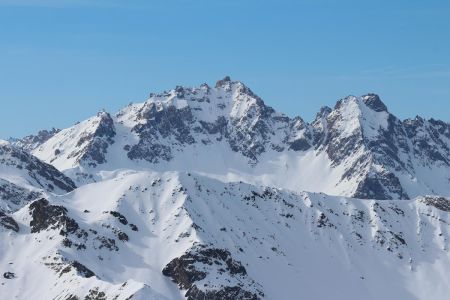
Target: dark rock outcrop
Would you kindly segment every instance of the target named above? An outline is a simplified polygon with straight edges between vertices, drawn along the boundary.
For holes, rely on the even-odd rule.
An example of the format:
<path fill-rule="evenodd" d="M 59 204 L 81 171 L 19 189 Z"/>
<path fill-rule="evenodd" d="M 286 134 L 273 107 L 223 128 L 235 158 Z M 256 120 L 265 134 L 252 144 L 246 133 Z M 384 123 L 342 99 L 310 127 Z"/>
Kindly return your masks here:
<path fill-rule="evenodd" d="M 14 146 L 22 149 L 28 152 L 30 152 L 35 149 L 37 148 L 48 140 L 60 131 L 60 129 L 57 129 L 53 128 L 50 130 L 41 130 L 35 135 L 29 135 L 19 139 L 15 139 L 11 140 L 11 142 Z"/>
<path fill-rule="evenodd" d="M 450 199 L 449 199 L 442 197 L 433 197 L 427 196 L 422 200 L 420 201 L 429 206 L 432 206 L 438 209 L 446 212 L 450 212 Z"/>
<path fill-rule="evenodd" d="M 110 211 L 109 213 L 116 218 L 117 218 L 120 223 L 124 225 L 127 225 L 128 223 L 127 219 L 120 213 L 116 211 Z"/>
<path fill-rule="evenodd" d="M 64 206 L 51 205 L 48 200 L 44 199 L 40 199 L 30 204 L 29 208 L 29 212 L 33 219 L 30 221 L 31 233 L 37 233 L 49 229 L 60 229 L 60 233 L 65 236 L 70 233 L 74 233 L 80 228 L 77 222 L 68 216 L 67 210 Z"/>
<path fill-rule="evenodd" d="M 19 231 L 19 226 L 15 220 L 10 216 L 7 215 L 1 211 L 0 212 L 0 226 L 1 226 L 9 230 L 11 230 L 17 232 Z"/>
<path fill-rule="evenodd" d="M 231 256 L 230 252 L 224 249 L 210 248 L 204 245 L 197 245 L 180 257 L 172 260 L 162 271 L 163 275 L 171 277 L 173 281 L 179 285 L 180 289 L 186 290 L 186 297 L 191 300 L 198 299 L 260 299 L 264 294 L 255 286 L 258 285 L 248 278 L 247 272 L 240 262 L 234 260 Z M 240 285 L 218 285 L 213 283 L 200 286 L 196 283 L 206 279 L 209 274 L 215 272 L 226 278 L 239 278 Z M 242 283 L 247 281 L 247 284 Z"/>
<path fill-rule="evenodd" d="M 109 145 L 113 144 L 116 133 L 114 122 L 109 113 L 102 111 L 97 114 L 96 129 L 91 133 L 83 135 L 77 142 L 78 150 L 73 152 L 68 155 L 68 158 L 76 157 L 78 162 L 83 162 L 92 167 L 95 167 L 106 162 L 106 155 Z"/>
<path fill-rule="evenodd" d="M 377 112 L 387 111 L 387 107 L 386 106 L 381 100 L 378 95 L 370 93 L 362 97 L 362 99 L 366 106 Z"/>
<path fill-rule="evenodd" d="M 261 299 L 260 296 L 245 290 L 238 286 L 234 286 L 232 287 L 226 286 L 220 289 L 216 290 L 209 290 L 203 291 L 199 289 L 195 284 L 191 289 L 189 289 L 185 296 L 190 300 L 202 300 L 206 299 L 211 300 L 256 300 Z"/>
<path fill-rule="evenodd" d="M 15 273 L 11 272 L 5 272 L 3 275 L 4 278 L 7 279 L 12 279 L 16 278 L 16 277 Z"/>
<path fill-rule="evenodd" d="M 3 202 L 0 208 L 0 212 L 3 208 L 3 211 L 8 213 L 13 212 L 19 209 L 27 204 L 31 201 L 39 198 L 43 196 L 43 192 L 35 191 L 29 189 L 0 178 L 0 201 Z"/>
<path fill-rule="evenodd" d="M 85 266 L 77 261 L 73 261 L 71 264 L 72 267 L 75 268 L 79 275 L 85 278 L 89 278 L 95 276 L 95 273 L 93 272 Z"/>
<path fill-rule="evenodd" d="M 63 191 L 68 192 L 73 190 L 77 187 L 72 180 L 63 174 L 54 167 L 41 161 L 37 158 L 23 150 L 14 147 L 10 145 L 0 145 L 0 164 L 11 167 L 15 167 L 18 169 L 26 171 L 29 176 L 33 179 L 36 186 L 48 191 L 55 191 L 56 187 Z"/>

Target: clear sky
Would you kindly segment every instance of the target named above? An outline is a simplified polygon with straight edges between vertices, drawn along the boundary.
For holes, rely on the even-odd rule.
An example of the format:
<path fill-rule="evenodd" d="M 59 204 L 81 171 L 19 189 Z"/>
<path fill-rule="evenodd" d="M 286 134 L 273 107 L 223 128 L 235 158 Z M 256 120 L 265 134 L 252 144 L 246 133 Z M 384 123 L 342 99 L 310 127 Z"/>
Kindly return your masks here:
<path fill-rule="evenodd" d="M 299 115 L 309 122 L 322 105 L 334 105 L 337 100 L 350 94 L 359 95 L 369 92 L 378 93 L 393 113 L 402 118 L 413 117 L 418 114 L 450 121 L 450 0 L 353 0 L 177 0 L 0 0 L 0 137 L 21 136 L 52 126 L 63 128 L 93 115 L 100 109 L 115 112 L 130 102 L 144 101 L 149 93 L 170 89 L 178 85 L 196 86 L 204 82 L 211 84 L 226 75 L 245 83 L 271 106 L 291 116 Z"/>

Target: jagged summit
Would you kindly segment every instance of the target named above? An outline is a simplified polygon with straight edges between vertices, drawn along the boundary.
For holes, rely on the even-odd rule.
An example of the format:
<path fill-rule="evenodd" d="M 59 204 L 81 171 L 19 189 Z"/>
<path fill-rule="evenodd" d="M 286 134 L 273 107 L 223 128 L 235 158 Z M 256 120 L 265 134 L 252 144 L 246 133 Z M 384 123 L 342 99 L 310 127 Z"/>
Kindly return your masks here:
<path fill-rule="evenodd" d="M 110 114 L 104 111 L 99 111 L 97 115 L 87 120 L 78 123 L 72 127 L 62 130 L 54 135 L 46 142 L 35 149 L 33 153 L 41 153 L 46 155 L 40 158 L 53 164 L 62 169 L 69 168 L 77 164 L 94 167 L 99 164 L 106 162 L 105 157 L 108 146 L 113 143 L 113 138 L 116 134 L 115 129 L 114 122 Z"/>
<path fill-rule="evenodd" d="M 195 104 L 195 102 L 204 102 L 209 103 L 213 101 L 220 106 L 231 106 L 236 105 L 236 102 L 256 101 L 260 105 L 265 105 L 262 99 L 253 92 L 250 88 L 240 81 L 232 81 L 228 75 L 224 79 L 218 80 L 214 88 L 210 88 L 208 84 L 204 83 L 198 87 L 190 87 L 176 86 L 174 89 L 160 93 L 150 93 L 149 98 L 145 103 L 156 103 L 161 107 L 174 106 L 178 107 L 186 105 L 190 106 Z"/>
<path fill-rule="evenodd" d="M 36 156 L 53 165 L 81 183 L 99 178 L 101 171 L 122 168 L 156 168 L 160 170 L 193 170 L 218 176 L 224 180 L 240 179 L 248 182 L 271 184 L 298 191 L 324 192 L 335 195 L 356 196 L 363 198 L 392 199 L 404 199 L 426 194 L 449 194 L 448 183 L 450 172 L 447 166 L 450 155 L 448 123 L 438 121 L 400 120 L 390 113 L 380 97 L 372 93 L 361 96 L 349 96 L 338 101 L 333 109 L 323 106 L 312 123 L 307 123 L 300 117 L 291 118 L 271 108 L 246 85 L 227 76 L 212 88 L 205 84 L 191 88 L 179 86 L 172 90 L 152 95 L 145 102 L 130 104 L 114 115 L 102 111 L 96 116 L 55 134 L 47 141 L 32 151 Z M 431 180 L 423 166 L 440 175 L 438 180 Z"/>
<path fill-rule="evenodd" d="M 19 139 L 17 138 L 10 138 L 9 141 L 11 144 L 17 147 L 29 152 L 32 151 L 38 147 L 49 139 L 54 135 L 60 131 L 59 129 L 53 128 L 49 130 L 41 130 L 36 134 L 28 135 L 24 137 Z"/>
<path fill-rule="evenodd" d="M 387 112 L 388 114 L 388 109 L 386 105 L 382 101 L 378 95 L 373 93 L 369 93 L 359 97 L 352 95 L 350 95 L 340 100 L 338 100 L 334 108 L 335 110 L 340 108 L 344 106 L 353 105 L 357 105 L 361 109 L 367 108 L 375 112 Z"/>
<path fill-rule="evenodd" d="M 331 113 L 332 110 L 333 109 L 328 106 L 322 106 L 319 111 L 316 115 L 316 119 L 320 118 L 325 117 L 330 113 Z"/>
<path fill-rule="evenodd" d="M 383 111 L 387 112 L 388 111 L 386 105 L 383 103 L 378 95 L 371 93 L 361 97 L 363 101 L 368 107 L 377 112 L 381 112 Z"/>
<path fill-rule="evenodd" d="M 217 81 L 215 85 L 216 89 L 217 88 L 223 87 L 226 83 L 227 84 L 231 83 L 231 79 L 230 76 L 226 76 L 222 79 Z"/>

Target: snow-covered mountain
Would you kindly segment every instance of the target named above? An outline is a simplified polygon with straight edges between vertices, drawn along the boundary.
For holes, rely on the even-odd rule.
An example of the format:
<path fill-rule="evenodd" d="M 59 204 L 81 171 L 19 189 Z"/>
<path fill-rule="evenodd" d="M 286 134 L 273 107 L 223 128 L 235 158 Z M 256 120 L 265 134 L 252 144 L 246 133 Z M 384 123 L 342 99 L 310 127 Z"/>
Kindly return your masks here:
<path fill-rule="evenodd" d="M 20 148 L 26 151 L 30 152 L 35 149 L 41 145 L 61 130 L 54 128 L 50 129 L 52 130 L 40 130 L 37 134 L 33 135 L 29 135 L 19 139 L 20 138 L 10 138 L 9 142 L 14 146 L 18 148 Z"/>
<path fill-rule="evenodd" d="M 0 211 L 7 212 L 12 212 L 17 210 L 27 203 L 40 197 L 42 197 L 50 193 L 64 194 L 73 190 L 76 186 L 71 179 L 67 177 L 51 165 L 45 163 L 26 152 L 13 146 L 8 142 L 0 140 Z"/>
<path fill-rule="evenodd" d="M 371 199 L 409 199 L 426 194 L 450 196 L 450 124 L 432 119 L 427 121 L 420 118 L 402 121 L 390 113 L 377 95 L 371 94 L 360 97 L 350 96 L 337 102 L 334 109 L 323 107 L 312 124 L 307 123 L 299 117 L 290 118 L 265 105 L 263 101 L 242 83 L 226 78 L 217 82 L 214 88 L 204 84 L 197 88 L 179 88 L 160 94 L 151 94 L 147 102 L 129 105 L 113 116 L 103 112 L 70 128 L 58 132 L 32 152 L 35 156 L 53 165 L 80 184 L 101 179 L 101 172 L 119 169 L 146 169 L 182 171 L 194 171 L 227 181 L 241 180 L 249 183 L 271 185 L 298 191 L 324 192 L 328 194 Z"/>
<path fill-rule="evenodd" d="M 450 274 L 450 123 L 430 119 L 401 120 L 392 115 L 377 95 L 351 96 L 338 101 L 334 108 L 323 107 L 311 123 L 297 117 L 291 118 L 270 108 L 244 84 L 226 77 L 213 87 L 204 84 L 196 88 L 178 87 L 171 91 L 151 95 L 146 102 L 129 105 L 114 115 L 104 111 L 67 129 L 41 132 L 37 135 L 0 143 L 0 276 L 0 299 L 326 299 L 447 299 L 450 289 L 447 278 Z"/>
<path fill-rule="evenodd" d="M 1 249 L 0 267 L 13 278 L 3 280 L 2 295 L 13 295 L 19 299 L 82 299 L 87 295 L 105 295 L 85 299 L 123 299 L 135 295 L 134 299 L 181 299 L 185 294 L 188 299 L 296 299 L 300 297 L 311 299 L 443 299 L 448 296 L 450 217 L 450 200 L 442 197 L 423 197 L 413 200 L 380 201 L 351 199 L 320 194 L 287 192 L 276 188 L 258 187 L 242 183 L 226 183 L 199 175 L 174 172 L 122 171 L 100 182 L 83 186 L 66 195 L 50 197 L 33 202 L 10 216 L 17 225 L 17 229 L 3 229 Z"/>

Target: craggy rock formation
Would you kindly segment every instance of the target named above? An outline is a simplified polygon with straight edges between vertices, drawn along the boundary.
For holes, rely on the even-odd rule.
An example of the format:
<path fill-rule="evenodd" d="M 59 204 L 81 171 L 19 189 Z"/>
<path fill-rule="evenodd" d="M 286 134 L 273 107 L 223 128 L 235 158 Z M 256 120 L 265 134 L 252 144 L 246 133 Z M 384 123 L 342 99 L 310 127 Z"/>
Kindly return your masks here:
<path fill-rule="evenodd" d="M 191 300 L 202 299 L 260 299 L 264 294 L 260 291 L 258 286 L 254 281 L 249 278 L 245 269 L 240 262 L 233 260 L 229 251 L 222 249 L 211 248 L 204 245 L 197 245 L 185 254 L 178 258 L 173 259 L 162 271 L 165 276 L 171 277 L 173 281 L 179 285 L 181 289 L 186 290 L 186 297 Z M 219 276 L 222 280 L 214 280 L 214 276 Z M 219 283 L 224 281 L 229 283 L 229 285 L 224 285 Z"/>
<path fill-rule="evenodd" d="M 15 220 L 10 216 L 7 215 L 1 211 L 0 212 L 0 226 L 8 230 L 11 230 L 17 232 L 19 231 L 19 226 Z"/>
<path fill-rule="evenodd" d="M 62 206 L 52 205 L 49 204 L 48 200 L 44 199 L 40 199 L 30 204 L 29 208 L 29 212 L 32 218 L 30 222 L 31 233 L 37 233 L 44 230 L 51 229 L 61 229 L 61 234 L 64 235 L 75 232 L 80 228 L 76 221 L 69 217 L 68 216 L 66 208 Z"/>

